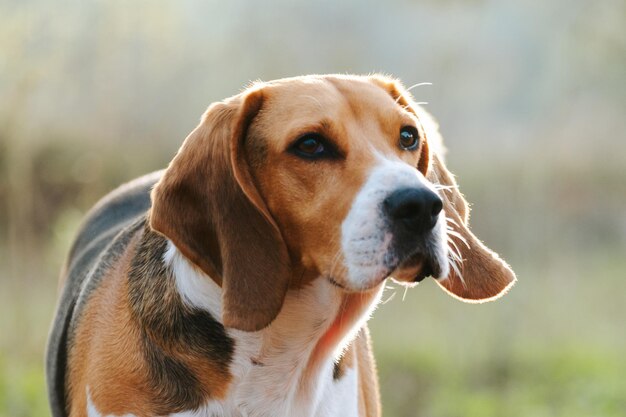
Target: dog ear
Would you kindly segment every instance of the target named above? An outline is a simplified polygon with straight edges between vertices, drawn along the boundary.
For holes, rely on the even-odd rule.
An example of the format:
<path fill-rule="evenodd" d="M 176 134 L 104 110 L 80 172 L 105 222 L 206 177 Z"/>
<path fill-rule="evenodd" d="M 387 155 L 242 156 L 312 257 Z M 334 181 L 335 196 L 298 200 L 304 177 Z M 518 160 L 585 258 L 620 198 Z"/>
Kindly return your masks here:
<path fill-rule="evenodd" d="M 483 302 L 495 299 L 507 292 L 516 280 L 515 274 L 511 269 L 498 255 L 483 244 L 469 229 L 469 213 L 468 204 L 459 190 L 453 175 L 449 172 L 438 152 L 432 152 L 430 168 L 427 174 L 427 179 L 440 189 L 439 194 L 443 201 L 443 209 L 447 222 L 447 233 L 449 257 L 451 267 L 448 277 L 436 281 L 449 293 L 465 302 Z M 430 130 L 431 134 L 438 135 L 436 131 Z"/>
<path fill-rule="evenodd" d="M 497 298 L 504 293 L 514 284 L 516 277 L 510 267 L 494 252 L 485 246 L 469 229 L 469 213 L 468 206 L 453 176 L 447 169 L 443 161 L 443 147 L 436 123 L 429 114 L 413 102 L 412 98 L 399 81 L 382 76 L 376 75 L 371 78 L 373 82 L 385 89 L 399 105 L 416 115 L 424 131 L 420 157 L 417 168 L 432 183 L 437 187 L 444 203 L 443 209 L 447 219 L 447 232 L 451 269 L 448 277 L 437 281 L 449 294 L 468 302 L 483 302 Z"/>
<path fill-rule="evenodd" d="M 183 254 L 222 287 L 222 321 L 225 326 L 247 331 L 257 331 L 269 325 L 281 310 L 291 272 L 288 252 L 280 231 L 253 182 L 244 156 L 243 147 L 249 125 L 263 104 L 263 91 L 258 87 L 222 102 L 212 104 L 204 115 L 198 127 L 189 135 L 152 192 L 151 227 L 171 240 Z"/>

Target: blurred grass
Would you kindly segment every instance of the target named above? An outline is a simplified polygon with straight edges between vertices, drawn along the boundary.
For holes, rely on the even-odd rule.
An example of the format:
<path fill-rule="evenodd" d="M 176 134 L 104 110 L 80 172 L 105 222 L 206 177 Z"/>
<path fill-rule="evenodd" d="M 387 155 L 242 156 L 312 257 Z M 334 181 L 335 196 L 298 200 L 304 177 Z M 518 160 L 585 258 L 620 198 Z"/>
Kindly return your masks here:
<path fill-rule="evenodd" d="M 576 283 L 577 289 L 572 291 L 566 286 L 553 285 L 562 278 L 557 269 L 547 274 L 541 274 L 531 268 L 516 268 L 521 281 L 500 301 L 483 305 L 466 305 L 450 298 L 432 282 L 425 282 L 408 292 L 405 301 L 401 300 L 403 289 L 399 289 L 394 299 L 378 309 L 370 323 L 378 362 L 386 415 L 407 417 L 412 416 L 452 417 L 471 416 L 518 416 L 523 417 L 560 416 L 622 416 L 626 406 L 625 358 L 626 344 L 622 320 L 626 312 L 622 302 L 626 289 L 622 272 L 626 266 L 626 259 L 614 257 L 612 262 L 606 262 L 607 254 L 600 254 L 598 259 L 586 259 L 589 263 L 580 274 L 591 278 Z"/>
<path fill-rule="evenodd" d="M 23 280 L 2 280 L 0 295 L 0 365 L 0 417 L 28 417 L 49 416 L 44 377 L 43 350 L 54 307 L 56 288 L 53 271 L 45 271 L 37 278 L 30 276 L 18 277 Z M 6 271 L 2 270 L 3 278 L 6 278 Z M 45 275 L 46 279 L 36 279 Z"/>
<path fill-rule="evenodd" d="M 411 357 L 404 352 L 389 356 L 389 351 L 379 356 L 381 379 L 386 415 L 395 416 L 441 416 L 490 417 L 567 416 L 571 417 L 606 416 L 621 416 L 626 406 L 626 384 L 623 377 L 626 366 L 621 355 L 608 355 L 604 352 L 554 351 L 546 350 L 541 352 L 521 353 L 503 360 L 484 360 L 467 362 L 463 359 L 447 356 L 441 352 L 417 352 Z"/>

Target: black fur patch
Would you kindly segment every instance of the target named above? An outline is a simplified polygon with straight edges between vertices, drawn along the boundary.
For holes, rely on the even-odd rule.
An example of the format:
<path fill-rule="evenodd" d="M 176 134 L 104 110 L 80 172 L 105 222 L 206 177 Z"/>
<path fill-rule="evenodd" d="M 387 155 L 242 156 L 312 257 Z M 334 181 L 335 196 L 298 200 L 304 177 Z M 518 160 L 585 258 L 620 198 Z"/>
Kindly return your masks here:
<path fill-rule="evenodd" d="M 163 257 L 166 250 L 166 240 L 160 235 L 154 232 L 146 225 L 141 241 L 138 245 L 129 273 L 129 296 L 131 309 L 141 331 L 144 352 L 150 371 L 149 377 L 152 388 L 156 394 L 157 414 L 166 414 L 199 407 L 211 394 L 206 387 L 201 386 L 196 375 L 178 358 L 182 355 L 205 358 L 217 367 L 218 371 L 224 378 L 228 377 L 234 349 L 234 342 L 227 334 L 222 324 L 217 321 L 207 311 L 191 308 L 183 303 L 177 291 L 172 273 L 164 266 Z"/>
<path fill-rule="evenodd" d="M 337 380 L 341 379 L 345 372 L 344 373 L 343 355 L 339 360 L 334 363 L 333 374 L 333 380 L 335 381 L 339 381 Z"/>

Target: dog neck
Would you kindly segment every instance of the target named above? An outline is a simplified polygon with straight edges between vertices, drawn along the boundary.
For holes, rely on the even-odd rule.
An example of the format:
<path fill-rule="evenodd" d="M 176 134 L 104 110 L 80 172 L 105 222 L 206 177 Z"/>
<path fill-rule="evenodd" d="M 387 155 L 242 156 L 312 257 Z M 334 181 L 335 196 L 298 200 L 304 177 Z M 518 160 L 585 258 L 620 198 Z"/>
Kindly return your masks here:
<path fill-rule="evenodd" d="M 332 382 L 334 371 L 346 348 L 367 320 L 380 299 L 383 285 L 365 293 L 348 294 L 325 278 L 318 278 L 302 288 L 289 290 L 280 313 L 270 325 L 257 332 L 245 332 L 227 328 L 228 335 L 234 340 L 235 352 L 230 370 L 233 377 L 231 389 L 236 397 L 245 398 L 248 404 L 254 401 L 256 391 L 263 390 L 262 404 L 268 404 L 273 402 L 288 415 L 297 402 L 301 408 L 303 403 L 314 404 L 327 385 Z M 189 307 L 207 312 L 219 322 L 222 315 L 221 290 L 220 286 L 182 255 L 175 245 L 168 241 L 163 261 L 173 276 L 176 288 L 183 302 Z M 258 381 L 265 381 L 260 389 Z"/>

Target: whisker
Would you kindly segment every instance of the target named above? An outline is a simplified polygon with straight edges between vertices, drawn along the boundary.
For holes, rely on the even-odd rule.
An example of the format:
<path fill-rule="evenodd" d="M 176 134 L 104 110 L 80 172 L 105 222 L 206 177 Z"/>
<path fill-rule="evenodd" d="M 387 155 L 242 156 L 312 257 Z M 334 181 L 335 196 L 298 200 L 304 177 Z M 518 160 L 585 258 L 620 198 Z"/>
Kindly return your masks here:
<path fill-rule="evenodd" d="M 382 304 L 384 305 L 385 304 L 392 300 L 396 295 L 397 293 L 397 291 L 394 291 L 386 300 L 381 303 Z"/>
<path fill-rule="evenodd" d="M 434 188 L 437 190 L 446 190 L 457 189 L 458 187 L 458 185 L 449 185 L 437 184 L 433 184 Z"/>
<path fill-rule="evenodd" d="M 463 259 L 450 248 L 449 249 L 449 257 L 448 255 L 449 260 L 459 267 L 463 265 Z"/>
<path fill-rule="evenodd" d="M 446 230 L 448 230 L 451 234 L 459 236 L 462 236 L 455 228 L 450 226 L 451 225 L 446 225 Z"/>
<path fill-rule="evenodd" d="M 406 89 L 407 92 L 409 92 L 413 89 L 420 86 L 428 85 L 432 85 L 432 83 L 428 82 L 422 82 L 414 84 Z"/>
<path fill-rule="evenodd" d="M 465 238 L 459 233 L 453 230 L 449 230 L 447 231 L 448 237 L 454 237 L 460 240 L 467 248 L 467 249 L 471 249 L 470 245 L 469 244 Z"/>
<path fill-rule="evenodd" d="M 462 259 L 460 255 L 460 251 L 458 247 L 455 242 L 449 239 L 448 240 L 448 244 L 454 246 L 452 247 L 456 250 L 452 252 L 452 256 L 457 260 L 462 261 Z M 452 248 L 448 248 L 451 250 L 452 250 Z"/>
<path fill-rule="evenodd" d="M 342 251 L 338 250 L 336 255 L 335 255 L 329 271 L 329 275 L 331 278 L 336 275 L 334 274 L 340 270 L 339 268 L 345 268 L 345 266 L 339 263 L 339 261 L 341 257 L 341 252 Z"/>
<path fill-rule="evenodd" d="M 455 225 L 458 227 L 460 227 L 458 223 L 456 221 L 449 217 L 446 217 L 446 221 Z"/>
<path fill-rule="evenodd" d="M 460 251 L 458 247 L 455 242 L 448 238 L 448 255 L 449 265 L 451 266 L 455 273 L 462 283 L 465 288 L 466 286 L 464 279 L 462 271 L 463 267 L 463 260 L 460 254 Z"/>
<path fill-rule="evenodd" d="M 402 297 L 402 301 L 404 302 L 406 297 L 407 291 L 408 293 L 408 288 L 410 287 L 406 286 L 405 285 L 404 292 Z"/>
<path fill-rule="evenodd" d="M 449 260 L 453 262 L 458 266 L 460 262 L 461 264 L 462 262 L 462 258 L 451 248 L 449 248 L 449 252 L 448 256 Z"/>
<path fill-rule="evenodd" d="M 456 262 L 456 261 L 449 259 L 449 264 L 452 268 L 453 269 L 455 274 L 460 280 L 465 288 L 466 288 L 466 285 L 462 274 L 460 270 L 459 271 L 459 267 Z"/>
<path fill-rule="evenodd" d="M 404 90 L 408 93 L 414 88 L 421 86 L 428 85 L 432 85 L 432 83 L 428 82 L 420 82 L 422 83 L 417 83 Z M 404 97 L 403 95 L 399 95 L 397 99 L 394 101 L 397 103 Z M 418 102 L 420 103 L 415 103 L 419 105 L 425 104 L 429 104 L 426 102 Z"/>

